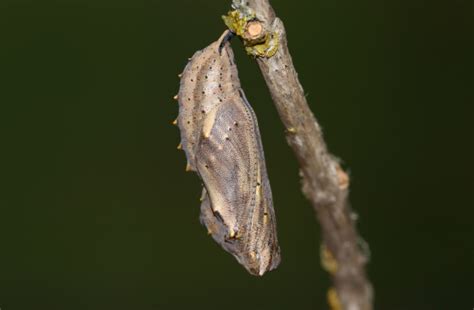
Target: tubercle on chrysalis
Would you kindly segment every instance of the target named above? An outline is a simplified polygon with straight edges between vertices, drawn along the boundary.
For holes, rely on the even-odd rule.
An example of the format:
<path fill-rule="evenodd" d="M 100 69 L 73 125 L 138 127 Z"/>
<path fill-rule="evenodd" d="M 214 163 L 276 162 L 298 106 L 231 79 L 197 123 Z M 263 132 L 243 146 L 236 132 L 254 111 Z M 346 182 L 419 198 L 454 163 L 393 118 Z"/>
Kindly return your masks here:
<path fill-rule="evenodd" d="M 337 293 L 336 289 L 333 287 L 332 287 L 328 290 L 327 295 L 327 300 L 331 310 L 343 310 L 342 305 Z"/>

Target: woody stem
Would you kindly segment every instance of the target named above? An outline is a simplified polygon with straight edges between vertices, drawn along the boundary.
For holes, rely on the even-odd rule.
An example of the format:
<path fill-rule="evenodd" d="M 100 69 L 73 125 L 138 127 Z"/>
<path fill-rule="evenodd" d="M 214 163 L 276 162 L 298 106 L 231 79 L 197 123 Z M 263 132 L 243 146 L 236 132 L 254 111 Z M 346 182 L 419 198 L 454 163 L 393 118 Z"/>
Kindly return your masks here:
<path fill-rule="evenodd" d="M 311 203 L 314 209 L 321 228 L 323 257 L 332 261 L 323 261 L 323 266 L 330 273 L 334 287 L 328 295 L 329 302 L 333 309 L 355 310 L 372 310 L 373 293 L 372 286 L 366 275 L 365 266 L 368 260 L 367 255 L 360 246 L 362 239 L 358 234 L 354 218 L 349 208 L 348 197 L 349 177 L 342 169 L 335 157 L 329 153 L 319 125 L 309 107 L 288 49 L 286 34 L 282 21 L 276 17 L 275 13 L 268 0 L 233 0 L 234 7 L 243 12 L 252 9 L 261 23 L 263 29 L 279 36 L 278 47 L 276 54 L 270 57 L 257 57 L 257 61 L 280 117 L 287 130 L 286 135 L 287 141 L 295 154 L 299 163 L 303 186 L 302 191 Z M 256 29 L 254 24 L 251 29 Z"/>

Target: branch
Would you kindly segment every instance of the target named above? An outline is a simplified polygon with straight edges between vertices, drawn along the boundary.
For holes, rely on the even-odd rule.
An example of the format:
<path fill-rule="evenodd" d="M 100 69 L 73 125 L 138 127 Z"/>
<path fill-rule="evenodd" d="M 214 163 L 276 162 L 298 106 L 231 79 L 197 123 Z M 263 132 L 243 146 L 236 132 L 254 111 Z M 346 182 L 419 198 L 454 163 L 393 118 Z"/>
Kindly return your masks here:
<path fill-rule="evenodd" d="M 233 6 L 242 16 L 254 15 L 247 20 L 247 25 L 240 34 L 250 54 L 249 46 L 256 45 L 249 38 L 266 37 L 258 33 L 259 29 L 267 34 L 277 37 L 276 53 L 271 55 L 258 54 L 256 58 L 281 119 L 286 129 L 286 137 L 298 160 L 302 179 L 302 192 L 310 200 L 320 224 L 322 232 L 321 258 L 323 267 L 330 273 L 334 287 L 328 291 L 328 300 L 333 309 L 356 310 L 372 310 L 373 289 L 365 274 L 365 265 L 368 260 L 367 253 L 361 247 L 361 241 L 348 202 L 349 177 L 341 168 L 336 158 L 328 152 L 320 127 L 309 107 L 302 87 L 298 79 L 287 45 L 286 33 L 282 21 L 275 14 L 268 0 L 233 0 Z M 255 27 L 255 18 L 261 23 L 262 27 Z M 272 43 L 267 40 L 263 45 Z M 266 50 L 273 50 L 268 45 Z"/>

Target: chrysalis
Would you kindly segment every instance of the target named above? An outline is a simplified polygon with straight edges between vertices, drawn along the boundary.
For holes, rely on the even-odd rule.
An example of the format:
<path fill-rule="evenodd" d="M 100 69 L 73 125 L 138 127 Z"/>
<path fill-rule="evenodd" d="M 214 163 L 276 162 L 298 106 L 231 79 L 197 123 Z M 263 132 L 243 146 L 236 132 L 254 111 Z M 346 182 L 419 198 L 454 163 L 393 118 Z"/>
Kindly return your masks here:
<path fill-rule="evenodd" d="M 202 50 L 195 53 L 187 65 L 182 75 L 178 96 L 179 112 L 177 121 L 181 134 L 181 146 L 185 152 L 188 161 L 187 170 L 196 171 L 203 183 L 203 188 L 200 220 L 217 243 L 230 253 L 253 275 L 261 275 L 277 267 L 280 261 L 280 252 L 276 232 L 276 224 L 271 191 L 265 165 L 263 149 L 256 117 L 241 88 L 232 50 L 229 41 L 230 32 L 226 31 L 218 40 Z"/>

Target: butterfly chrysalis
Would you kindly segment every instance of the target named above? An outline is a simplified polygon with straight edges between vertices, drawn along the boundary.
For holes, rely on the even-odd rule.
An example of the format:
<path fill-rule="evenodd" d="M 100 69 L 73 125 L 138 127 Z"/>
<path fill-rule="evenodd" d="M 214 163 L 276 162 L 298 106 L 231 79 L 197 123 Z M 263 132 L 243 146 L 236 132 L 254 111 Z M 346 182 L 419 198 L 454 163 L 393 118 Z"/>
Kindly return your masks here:
<path fill-rule="evenodd" d="M 280 261 L 280 253 L 276 231 L 276 223 L 270 186 L 265 165 L 263 149 L 256 117 L 241 88 L 232 50 L 229 41 L 230 32 L 226 31 L 218 40 L 202 50 L 195 53 L 183 71 L 178 95 L 179 113 L 177 120 L 181 135 L 181 146 L 187 157 L 187 170 L 195 171 L 203 182 L 203 188 L 200 220 L 217 243 L 236 258 L 251 274 L 260 275 L 277 267 Z"/>

